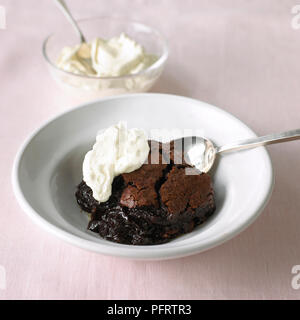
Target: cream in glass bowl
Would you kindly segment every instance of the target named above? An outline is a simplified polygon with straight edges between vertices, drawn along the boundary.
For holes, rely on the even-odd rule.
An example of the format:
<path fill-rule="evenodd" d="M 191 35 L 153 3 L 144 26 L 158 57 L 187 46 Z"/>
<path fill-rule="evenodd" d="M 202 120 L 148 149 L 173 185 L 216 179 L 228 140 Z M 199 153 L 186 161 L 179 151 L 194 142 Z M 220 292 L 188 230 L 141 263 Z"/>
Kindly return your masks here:
<path fill-rule="evenodd" d="M 159 32 L 143 24 L 123 19 L 104 17 L 80 20 L 78 23 L 87 38 L 87 43 L 80 44 L 78 37 L 72 28 L 67 29 L 62 32 L 52 34 L 45 39 L 43 46 L 43 54 L 53 77 L 65 89 L 82 100 L 87 100 L 106 96 L 129 93 L 145 92 L 149 90 L 160 76 L 162 72 L 168 56 L 168 48 L 165 40 Z"/>

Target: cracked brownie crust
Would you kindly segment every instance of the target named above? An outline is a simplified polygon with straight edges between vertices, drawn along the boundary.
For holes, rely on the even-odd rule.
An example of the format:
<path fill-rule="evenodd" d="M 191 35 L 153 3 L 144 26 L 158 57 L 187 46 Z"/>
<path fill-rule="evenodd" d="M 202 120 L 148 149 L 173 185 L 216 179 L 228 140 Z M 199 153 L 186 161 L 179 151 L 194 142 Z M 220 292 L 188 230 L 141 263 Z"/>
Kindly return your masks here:
<path fill-rule="evenodd" d="M 183 155 L 174 153 L 173 144 L 170 145 L 170 150 L 160 143 L 148 141 L 151 149 L 148 159 L 148 163 L 133 172 L 120 175 L 114 179 L 112 187 L 112 194 L 108 201 L 100 203 L 93 198 L 92 191 L 83 181 L 77 186 L 76 198 L 79 205 L 83 210 L 91 214 L 91 219 L 88 226 L 89 230 L 99 233 L 101 237 L 112 241 L 126 244 L 145 245 L 164 243 L 184 233 L 190 232 L 198 225 L 204 222 L 215 210 L 214 192 L 209 174 L 186 175 L 186 164 L 174 164 L 174 154 L 177 160 Z M 151 163 L 156 153 L 158 164 L 147 164 Z"/>

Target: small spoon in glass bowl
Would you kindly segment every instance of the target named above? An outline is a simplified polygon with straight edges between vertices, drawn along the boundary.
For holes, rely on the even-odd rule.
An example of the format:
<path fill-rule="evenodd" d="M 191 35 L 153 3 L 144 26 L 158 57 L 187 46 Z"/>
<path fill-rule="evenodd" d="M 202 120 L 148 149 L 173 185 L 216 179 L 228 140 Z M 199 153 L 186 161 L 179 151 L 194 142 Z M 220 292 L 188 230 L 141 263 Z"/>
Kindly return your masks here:
<path fill-rule="evenodd" d="M 75 30 L 78 34 L 79 35 L 81 44 L 86 43 L 86 39 L 83 34 L 76 21 L 73 17 L 64 0 L 55 0 L 56 3 L 66 17 L 72 25 Z"/>
<path fill-rule="evenodd" d="M 218 154 L 226 153 L 227 152 L 236 151 L 253 148 L 266 145 L 300 139 L 300 129 L 296 129 L 290 131 L 253 138 L 242 140 L 219 147 L 214 145 L 214 143 L 208 139 L 202 137 L 198 137 L 194 136 L 181 138 L 174 141 L 174 150 L 178 150 L 178 151 L 183 149 L 184 153 L 184 159 L 188 164 L 192 165 L 202 173 L 207 173 L 212 167 Z"/>
<path fill-rule="evenodd" d="M 75 30 L 78 35 L 80 39 L 80 45 L 74 49 L 73 55 L 77 55 L 77 56 L 79 60 L 84 66 L 85 68 L 89 70 L 91 74 L 95 73 L 91 65 L 92 65 L 89 52 L 90 52 L 90 50 L 85 37 L 83 34 L 76 21 L 73 17 L 71 13 L 64 0 L 54 0 L 65 16 L 69 21 Z"/>

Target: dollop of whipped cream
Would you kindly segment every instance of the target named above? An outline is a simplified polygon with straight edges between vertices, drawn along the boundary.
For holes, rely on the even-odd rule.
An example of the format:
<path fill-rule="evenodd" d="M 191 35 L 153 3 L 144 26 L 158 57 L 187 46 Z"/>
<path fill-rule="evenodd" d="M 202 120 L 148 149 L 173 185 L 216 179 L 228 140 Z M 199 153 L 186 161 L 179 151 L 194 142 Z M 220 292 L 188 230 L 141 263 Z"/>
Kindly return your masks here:
<path fill-rule="evenodd" d="M 85 156 L 83 163 L 83 179 L 88 186 L 92 189 L 94 198 L 100 202 L 104 202 L 108 200 L 112 191 L 113 178 L 123 173 L 129 173 L 141 167 L 147 158 L 149 153 L 149 147 L 146 135 L 143 130 L 135 128 L 128 130 L 126 122 L 119 122 L 119 123 L 104 130 L 99 132 L 96 138 L 96 142 L 93 147 Z"/>
<path fill-rule="evenodd" d="M 90 42 L 81 44 L 74 47 L 67 47 L 63 48 L 56 63 L 58 67 L 66 71 L 77 74 L 107 77 L 114 76 L 120 76 L 137 73 L 145 69 L 154 63 L 157 59 L 156 55 L 146 53 L 144 47 L 123 33 L 121 33 L 119 37 L 114 37 L 108 40 L 97 38 Z"/>

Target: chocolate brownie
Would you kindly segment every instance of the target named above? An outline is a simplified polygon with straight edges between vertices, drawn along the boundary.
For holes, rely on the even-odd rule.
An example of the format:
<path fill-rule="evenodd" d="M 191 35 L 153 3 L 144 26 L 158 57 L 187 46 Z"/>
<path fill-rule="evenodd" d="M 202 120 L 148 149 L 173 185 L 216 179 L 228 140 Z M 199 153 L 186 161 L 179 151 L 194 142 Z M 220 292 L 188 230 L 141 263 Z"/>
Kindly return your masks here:
<path fill-rule="evenodd" d="M 186 174 L 186 169 L 194 170 L 185 163 L 181 153 L 173 149 L 174 144 L 167 145 L 149 140 L 150 150 L 147 163 L 137 170 L 120 175 L 114 179 L 112 187 L 112 194 L 108 201 L 100 203 L 93 198 L 92 191 L 83 180 L 77 187 L 76 198 L 79 205 L 83 210 L 91 214 L 91 219 L 88 226 L 89 230 L 99 233 L 105 239 L 125 244 L 146 245 L 164 243 L 184 233 L 190 232 L 198 225 L 204 222 L 215 210 L 214 193 L 210 176 L 202 173 Z"/>

